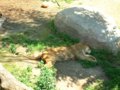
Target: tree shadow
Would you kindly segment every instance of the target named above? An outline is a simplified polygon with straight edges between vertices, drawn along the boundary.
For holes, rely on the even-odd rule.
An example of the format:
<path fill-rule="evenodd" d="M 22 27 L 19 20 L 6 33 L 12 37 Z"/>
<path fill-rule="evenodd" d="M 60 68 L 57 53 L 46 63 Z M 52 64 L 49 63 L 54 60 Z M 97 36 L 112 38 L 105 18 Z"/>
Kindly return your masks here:
<path fill-rule="evenodd" d="M 50 22 L 52 15 L 52 13 L 46 12 L 46 13 L 41 11 L 33 10 L 25 10 L 21 8 L 16 8 L 8 7 L 4 8 L 6 7 L 0 7 L 4 9 L 0 12 L 4 13 L 2 14 L 7 17 L 7 19 L 3 25 L 3 28 L 4 26 L 6 32 L 3 33 L 7 33 L 8 36 L 8 34 L 19 33 L 24 32 L 29 33 L 29 36 L 32 35 L 34 36 L 31 37 L 37 37 L 35 36 L 42 37 L 47 36 L 50 31 L 49 26 L 48 28 L 48 23 Z M 32 32 L 37 32 L 36 35 L 35 35 L 32 34 L 36 34 Z"/>

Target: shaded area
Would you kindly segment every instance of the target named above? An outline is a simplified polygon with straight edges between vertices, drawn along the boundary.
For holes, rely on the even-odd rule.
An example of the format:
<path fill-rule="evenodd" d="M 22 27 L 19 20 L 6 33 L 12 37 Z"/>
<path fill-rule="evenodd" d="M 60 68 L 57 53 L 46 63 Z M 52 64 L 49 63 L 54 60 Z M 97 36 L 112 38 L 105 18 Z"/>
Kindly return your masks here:
<path fill-rule="evenodd" d="M 47 13 L 34 10 L 25 10 L 21 8 L 16 8 L 6 7 L 8 8 L 4 7 L 0 7 L 4 10 L 2 12 L 7 18 L 7 19 L 3 26 L 4 27 L 6 31 L 5 33 L 9 34 L 13 33 L 11 34 L 16 33 L 20 33 L 20 32 L 24 33 L 28 36 L 32 38 L 43 38 L 47 36 L 50 32 L 50 30 L 48 26 L 49 20 L 50 22 L 50 17 L 51 13 L 48 12 L 48 15 Z"/>
<path fill-rule="evenodd" d="M 99 65 L 103 68 L 103 70 L 108 78 L 109 78 L 109 81 L 107 81 L 103 83 L 104 87 L 101 89 L 105 90 L 108 89 L 109 90 L 113 89 L 111 90 L 119 90 L 120 88 L 120 59 L 119 55 L 120 57 L 120 52 L 116 55 L 115 55 L 112 53 L 103 49 L 104 50 L 94 50 L 94 52 L 92 53 L 98 60 Z"/>
<path fill-rule="evenodd" d="M 62 62 L 57 62 L 55 66 L 57 69 L 57 87 L 61 90 L 83 90 L 83 86 L 84 87 L 89 84 L 92 83 L 93 83 L 98 79 L 103 80 L 104 83 L 104 80 L 108 80 L 107 79 L 105 75 L 100 67 L 88 68 L 83 68 L 80 63 L 79 63 L 75 61 L 64 61 Z"/>
<path fill-rule="evenodd" d="M 7 19 L 3 25 L 3 26 L 5 29 L 2 33 L 1 31 L 2 41 L 3 42 L 5 42 L 8 46 L 10 43 L 15 44 L 19 44 L 25 46 L 30 46 L 30 48 L 34 46 L 37 46 L 41 48 L 43 46 L 59 46 L 68 44 L 68 46 L 71 42 L 72 44 L 75 43 L 75 42 L 65 35 L 59 34 L 52 34 L 54 33 L 50 31 L 52 30 L 55 31 L 54 24 L 54 23 L 55 22 L 51 21 L 51 17 L 52 19 L 56 13 L 50 12 L 51 11 L 46 12 L 35 10 L 25 10 L 21 8 L 17 8 L 5 6 L 1 6 L 2 10 L 1 10 L 3 14 L 7 17 Z"/>

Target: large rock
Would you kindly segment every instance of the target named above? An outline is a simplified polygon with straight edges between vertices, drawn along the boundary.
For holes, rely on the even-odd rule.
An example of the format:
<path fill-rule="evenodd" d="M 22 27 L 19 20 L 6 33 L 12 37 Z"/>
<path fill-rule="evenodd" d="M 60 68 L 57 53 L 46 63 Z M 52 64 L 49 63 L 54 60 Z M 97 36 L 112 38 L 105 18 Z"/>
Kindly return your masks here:
<path fill-rule="evenodd" d="M 58 31 L 67 33 L 69 35 L 75 38 L 77 38 L 81 40 L 82 42 L 86 43 L 90 46 L 94 48 L 106 48 L 114 52 L 118 52 L 118 51 L 120 47 L 119 43 L 120 41 L 120 31 L 117 27 L 115 21 L 109 16 L 108 16 L 94 8 L 90 7 L 80 6 L 82 7 L 74 7 L 66 9 L 62 11 L 57 14 L 55 20 L 55 24 L 58 30 Z"/>

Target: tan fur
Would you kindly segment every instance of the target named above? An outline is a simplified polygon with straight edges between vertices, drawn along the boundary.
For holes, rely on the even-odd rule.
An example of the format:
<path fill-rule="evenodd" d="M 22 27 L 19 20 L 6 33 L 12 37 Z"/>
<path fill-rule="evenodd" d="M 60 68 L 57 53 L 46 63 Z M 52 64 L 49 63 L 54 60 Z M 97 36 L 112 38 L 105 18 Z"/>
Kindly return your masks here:
<path fill-rule="evenodd" d="M 39 60 L 40 59 L 44 60 L 47 66 L 50 67 L 54 65 L 56 61 L 71 60 L 79 60 L 79 59 L 92 61 L 96 61 L 96 58 L 91 55 L 89 55 L 91 51 L 89 47 L 88 46 L 81 43 L 77 43 L 79 44 L 74 44 L 74 45 L 67 47 L 64 46 L 62 47 L 51 48 L 47 49 L 33 59 Z"/>

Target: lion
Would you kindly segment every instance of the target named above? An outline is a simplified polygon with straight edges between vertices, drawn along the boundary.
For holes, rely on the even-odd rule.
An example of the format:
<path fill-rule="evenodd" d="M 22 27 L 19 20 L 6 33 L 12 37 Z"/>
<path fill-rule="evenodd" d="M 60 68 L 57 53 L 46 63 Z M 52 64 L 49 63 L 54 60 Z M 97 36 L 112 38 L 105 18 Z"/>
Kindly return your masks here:
<path fill-rule="evenodd" d="M 85 60 L 92 61 L 96 62 L 96 58 L 94 56 L 90 55 L 91 51 L 91 48 L 90 50 L 89 46 L 86 45 L 81 43 L 79 43 L 69 46 L 64 46 L 53 48 L 49 48 L 42 52 L 38 53 L 39 54 L 35 56 L 34 54 L 33 58 L 28 57 L 31 59 L 38 60 L 42 60 L 44 61 L 46 66 L 51 67 L 55 64 L 56 61 L 60 61 L 71 60 L 82 60 L 80 59 Z"/>

